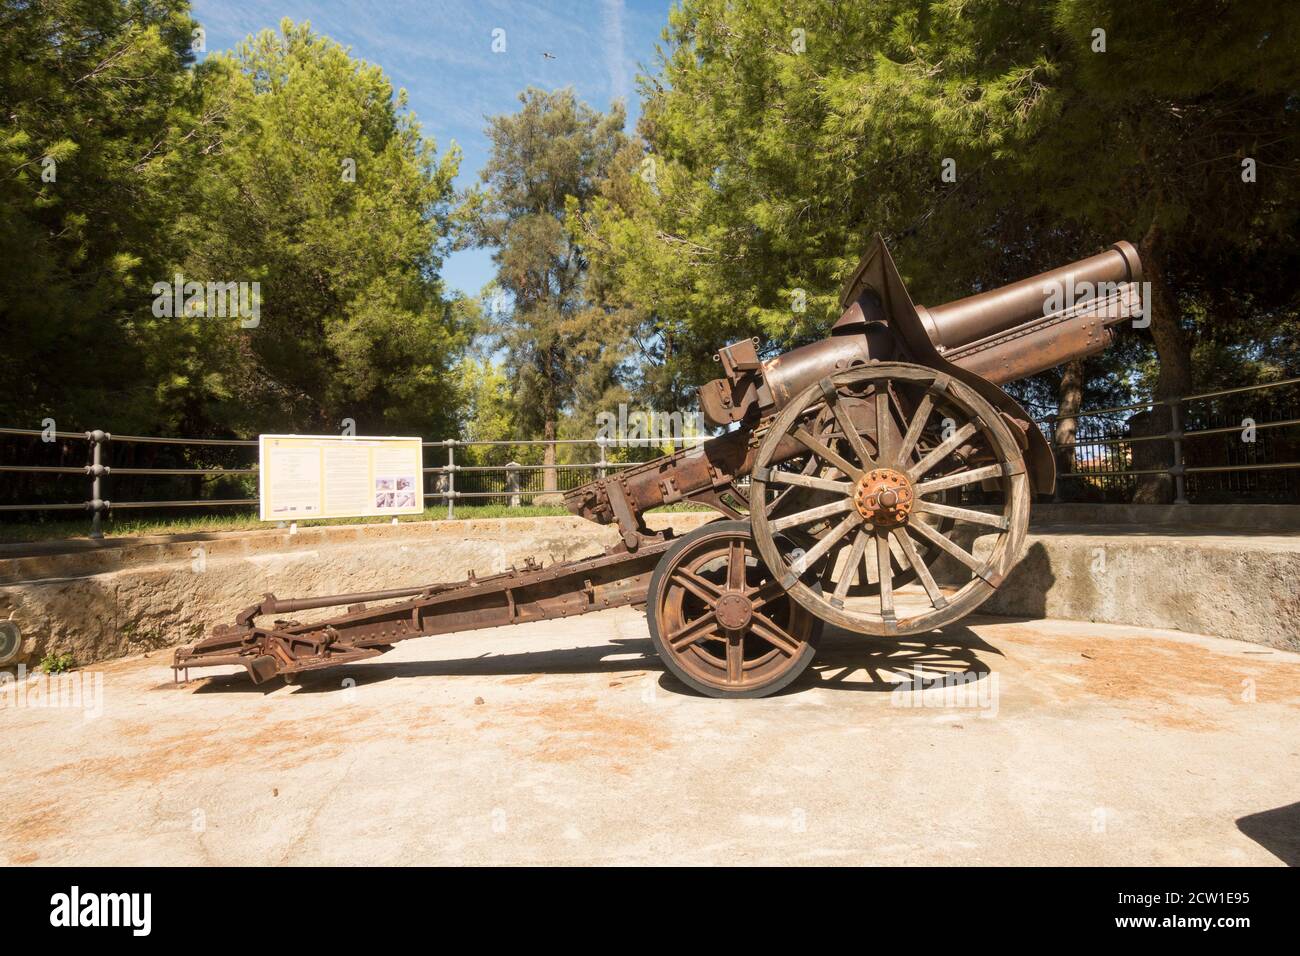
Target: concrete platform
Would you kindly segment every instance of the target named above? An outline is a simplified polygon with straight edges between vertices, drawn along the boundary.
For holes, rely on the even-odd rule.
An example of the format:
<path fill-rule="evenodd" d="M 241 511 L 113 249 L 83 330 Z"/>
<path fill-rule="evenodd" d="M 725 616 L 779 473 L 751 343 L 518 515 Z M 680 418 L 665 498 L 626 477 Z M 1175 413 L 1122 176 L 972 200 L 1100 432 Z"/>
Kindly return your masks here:
<path fill-rule="evenodd" d="M 1300 860 L 1300 655 L 1241 642 L 1103 624 L 975 618 L 920 644 L 828 634 L 818 663 L 789 692 L 763 701 L 716 701 L 686 695 L 653 660 L 642 614 L 623 608 L 576 619 L 412 641 L 375 661 L 318 676 L 301 687 L 256 687 L 233 675 L 173 687 L 165 651 L 103 664 L 77 679 L 86 707 L 43 707 L 0 688 L 0 727 L 7 742 L 0 784 L 0 862 L 8 864 L 465 864 L 588 863 L 1273 865 Z"/>

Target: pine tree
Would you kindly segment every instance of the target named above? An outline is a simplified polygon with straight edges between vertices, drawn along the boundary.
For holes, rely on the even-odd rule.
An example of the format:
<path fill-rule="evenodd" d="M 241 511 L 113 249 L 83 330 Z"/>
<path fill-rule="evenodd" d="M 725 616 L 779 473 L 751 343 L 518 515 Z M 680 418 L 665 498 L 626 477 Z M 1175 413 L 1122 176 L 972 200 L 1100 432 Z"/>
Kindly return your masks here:
<path fill-rule="evenodd" d="M 571 88 L 550 92 L 531 88 L 520 94 L 520 111 L 490 118 L 488 133 L 493 149 L 481 176 L 481 186 L 466 197 L 461 213 L 474 243 L 495 247 L 496 283 L 507 301 L 507 309 L 495 326 L 513 388 L 516 416 L 520 429 L 554 443 L 562 417 L 581 396 L 602 395 L 611 382 L 617 351 L 623 336 L 609 327 L 616 321 L 605 308 L 593 307 L 587 296 L 587 250 L 566 225 L 566 215 L 578 215 L 592 199 L 616 154 L 624 145 L 624 111 L 619 103 L 605 115 L 578 101 Z M 557 489 L 556 471 L 549 466 L 544 473 L 546 491 Z M 556 465 L 555 446 L 546 445 L 544 465 Z"/>

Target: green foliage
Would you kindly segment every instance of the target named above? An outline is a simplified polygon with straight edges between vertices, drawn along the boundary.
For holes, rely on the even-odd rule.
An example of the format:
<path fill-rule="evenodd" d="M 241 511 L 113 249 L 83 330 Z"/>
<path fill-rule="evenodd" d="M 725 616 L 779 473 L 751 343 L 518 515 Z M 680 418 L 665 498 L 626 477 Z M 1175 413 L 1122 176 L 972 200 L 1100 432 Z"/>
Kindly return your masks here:
<path fill-rule="evenodd" d="M 493 313 L 489 331 L 502 352 L 510 386 L 510 411 L 518 434 L 556 438 L 561 418 L 567 412 L 579 421 L 583 409 L 599 405 L 613 386 L 625 335 L 621 313 L 594 305 L 587 292 L 587 251 L 566 226 L 566 216 L 580 214 L 592 198 L 619 150 L 625 145 L 623 108 L 618 104 L 604 115 L 579 102 L 571 89 L 548 92 L 531 88 L 521 93 L 519 112 L 492 117 L 488 129 L 493 151 L 481 176 L 482 186 L 466 195 L 460 211 L 472 243 L 496 246 L 497 289 L 509 306 Z"/>
<path fill-rule="evenodd" d="M 110 408 L 115 431 L 165 428 L 157 373 L 171 336 L 147 321 L 150 283 L 165 275 L 181 246 L 172 227 L 188 195 L 196 159 L 211 137 L 211 119 L 197 108 L 202 69 L 190 69 L 192 20 L 185 0 L 118 2 L 28 2 L 1 0 L 0 5 L 0 98 L 6 115 L 0 133 L 0 373 L 6 385 L 0 396 L 0 417 L 6 424 L 36 427 L 45 415 L 55 416 L 61 428 L 103 423 Z"/>
<path fill-rule="evenodd" d="M 195 238 L 184 267 L 188 276 L 261 282 L 261 324 L 245 331 L 227 319 L 218 334 L 224 363 L 210 393 L 225 421 L 243 419 L 246 431 L 294 427 L 334 431 L 344 417 L 355 419 L 359 430 L 420 434 L 454 428 L 455 363 L 473 325 L 465 303 L 445 300 L 437 272 L 448 245 L 450 201 L 460 155 L 456 146 L 440 159 L 379 67 L 352 58 L 341 45 L 286 20 L 278 33 L 266 30 L 241 44 L 233 54 L 213 56 L 204 102 L 226 118 L 221 145 L 207 161 L 197 206 L 182 228 Z"/>
<path fill-rule="evenodd" d="M 918 301 L 937 303 L 1087 255 L 1122 237 L 1139 243 L 1157 289 L 1156 323 L 1085 363 L 1084 404 L 1116 404 L 1137 392 L 1268 381 L 1300 373 L 1300 109 L 1300 7 L 1191 0 L 1175 12 L 1154 0 L 1053 0 L 1023 5 L 985 0 L 752 0 L 684 0 L 670 12 L 659 62 L 644 80 L 638 136 L 625 136 L 623 107 L 596 112 L 567 91 L 524 90 L 519 111 L 490 119 L 491 156 L 479 186 L 453 205 L 458 148 L 439 154 L 382 71 L 304 25 L 286 22 L 196 66 L 187 0 L 0 0 L 0 338 L 0 424 L 35 426 L 51 415 L 63 430 L 99 425 L 120 432 L 207 435 L 279 430 L 334 431 L 349 417 L 363 430 L 494 440 L 591 437 L 597 414 L 625 402 L 671 411 L 689 407 L 719 345 L 757 334 L 771 353 L 823 337 L 838 314 L 838 290 L 874 231 L 884 233 Z M 154 316 L 152 285 L 180 273 L 188 280 L 260 283 L 260 325 L 207 315 Z M 438 273 L 454 242 L 495 247 L 500 306 L 447 295 Z M 539 462 L 541 450 L 500 444 L 457 451 L 464 463 Z M 1053 370 L 1015 389 L 1049 411 L 1061 381 Z M 213 452 L 196 452 L 182 464 L 232 464 Z M 588 461 L 591 447 L 559 450 Z"/>
<path fill-rule="evenodd" d="M 56 652 L 52 650 L 45 654 L 40 663 L 41 670 L 48 674 L 55 674 L 67 672 L 74 667 L 74 658 L 70 652 Z"/>
<path fill-rule="evenodd" d="M 519 437 L 514 424 L 513 405 L 509 380 L 503 368 L 489 360 L 467 357 L 458 368 L 460 377 L 459 392 L 464 398 L 459 436 L 465 441 L 506 441 Z M 512 460 L 512 448 L 504 445 L 480 446 L 466 447 L 464 454 L 465 464 L 483 465 L 492 464 L 503 465 Z"/>
<path fill-rule="evenodd" d="M 450 243 L 452 182 L 460 160 L 458 148 L 439 156 L 379 67 L 356 60 L 337 44 L 289 21 L 195 67 L 190 46 L 193 23 L 185 0 L 33 3 L 0 0 L 0 97 L 6 105 L 0 147 L 0 372 L 8 385 L 0 397 L 0 420 L 30 427 L 51 415 L 63 430 L 98 425 L 119 432 L 204 435 L 293 429 L 334 431 L 349 417 L 361 430 L 422 433 L 454 430 L 457 410 L 455 366 L 474 326 L 471 307 L 445 295 L 437 272 Z M 260 326 L 242 329 L 236 319 L 201 314 L 154 315 L 154 286 L 179 274 L 187 281 L 261 283 Z"/>
<path fill-rule="evenodd" d="M 1156 333 L 1134 333 L 1114 355 L 1088 363 L 1094 392 L 1111 394 L 1177 367 L 1205 381 L 1221 381 L 1224 350 L 1237 354 L 1234 374 L 1262 374 L 1260 359 L 1295 328 L 1297 285 L 1293 264 L 1300 165 L 1294 99 L 1300 80 L 1300 11 L 1290 6 L 1196 2 L 1171 15 L 1166 3 L 1077 0 L 1015 5 L 984 0 L 882 0 L 864 5 L 814 0 L 686 0 L 670 14 L 657 73 L 644 79 L 640 140 L 621 151 L 591 210 L 575 223 L 590 249 L 592 272 L 610 306 L 639 310 L 642 340 L 652 343 L 646 389 L 671 400 L 711 374 L 709 356 L 722 343 L 757 334 L 773 352 L 823 336 L 838 313 L 837 293 L 873 231 L 884 232 L 919 302 L 942 302 L 1089 254 L 1120 238 L 1138 241 L 1158 283 Z M 1248 155 L 1259 162 L 1258 183 L 1242 183 L 1241 160 Z M 1119 367 L 1117 357 L 1152 374 L 1135 384 Z M 1106 29 L 1107 52 L 1092 52 L 1097 27 Z M 955 183 L 941 178 L 946 159 L 955 163 Z M 1051 389 L 1052 374 L 1026 390 Z"/>

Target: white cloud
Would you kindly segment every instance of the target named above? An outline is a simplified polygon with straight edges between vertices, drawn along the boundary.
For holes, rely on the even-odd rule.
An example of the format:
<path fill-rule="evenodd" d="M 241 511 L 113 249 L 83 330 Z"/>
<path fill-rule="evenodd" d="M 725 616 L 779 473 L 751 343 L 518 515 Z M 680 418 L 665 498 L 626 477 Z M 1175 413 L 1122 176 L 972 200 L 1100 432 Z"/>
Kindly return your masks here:
<path fill-rule="evenodd" d="M 603 0 L 603 27 L 606 65 L 608 70 L 611 98 L 627 100 L 628 74 L 624 52 L 624 42 L 623 19 L 624 9 L 622 0 Z"/>

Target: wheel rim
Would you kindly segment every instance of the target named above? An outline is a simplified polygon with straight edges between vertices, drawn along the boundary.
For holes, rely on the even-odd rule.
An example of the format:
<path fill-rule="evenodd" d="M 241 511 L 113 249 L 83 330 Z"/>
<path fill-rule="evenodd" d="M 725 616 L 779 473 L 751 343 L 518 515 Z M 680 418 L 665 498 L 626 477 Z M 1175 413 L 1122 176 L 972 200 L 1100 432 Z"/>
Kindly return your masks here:
<path fill-rule="evenodd" d="M 749 692 L 779 682 L 791 669 L 805 666 L 809 640 L 818 622 L 805 608 L 787 596 L 759 557 L 749 534 L 728 531 L 705 537 L 676 555 L 664 573 L 656 598 L 662 649 L 683 672 L 708 687 L 725 692 Z"/>
<path fill-rule="evenodd" d="M 820 618 L 860 633 L 884 635 L 919 633 L 954 621 L 973 610 L 993 593 L 1020 555 L 1028 519 L 1029 487 L 1020 447 L 999 412 L 969 387 L 936 370 L 900 363 L 881 363 L 833 375 L 801 393 L 773 422 L 756 455 L 750 497 L 756 548 L 793 598 Z M 984 481 L 994 483 L 1003 495 L 995 515 L 935 500 Z M 953 538 L 971 528 L 996 535 L 986 558 L 979 558 Z M 944 556 L 967 580 L 940 587 L 931 569 Z M 817 466 L 796 473 L 782 467 L 793 449 Z M 915 594 L 899 594 L 897 580 L 904 569 L 916 575 Z M 847 599 L 874 576 L 876 592 L 871 601 Z M 837 427 L 818 438 L 808 426 L 819 417 L 835 421 Z M 855 418 L 846 411 L 851 401 L 864 405 L 869 414 Z M 775 496 L 791 486 L 803 489 L 803 497 Z M 782 545 L 798 537 L 814 543 L 801 549 Z"/>

